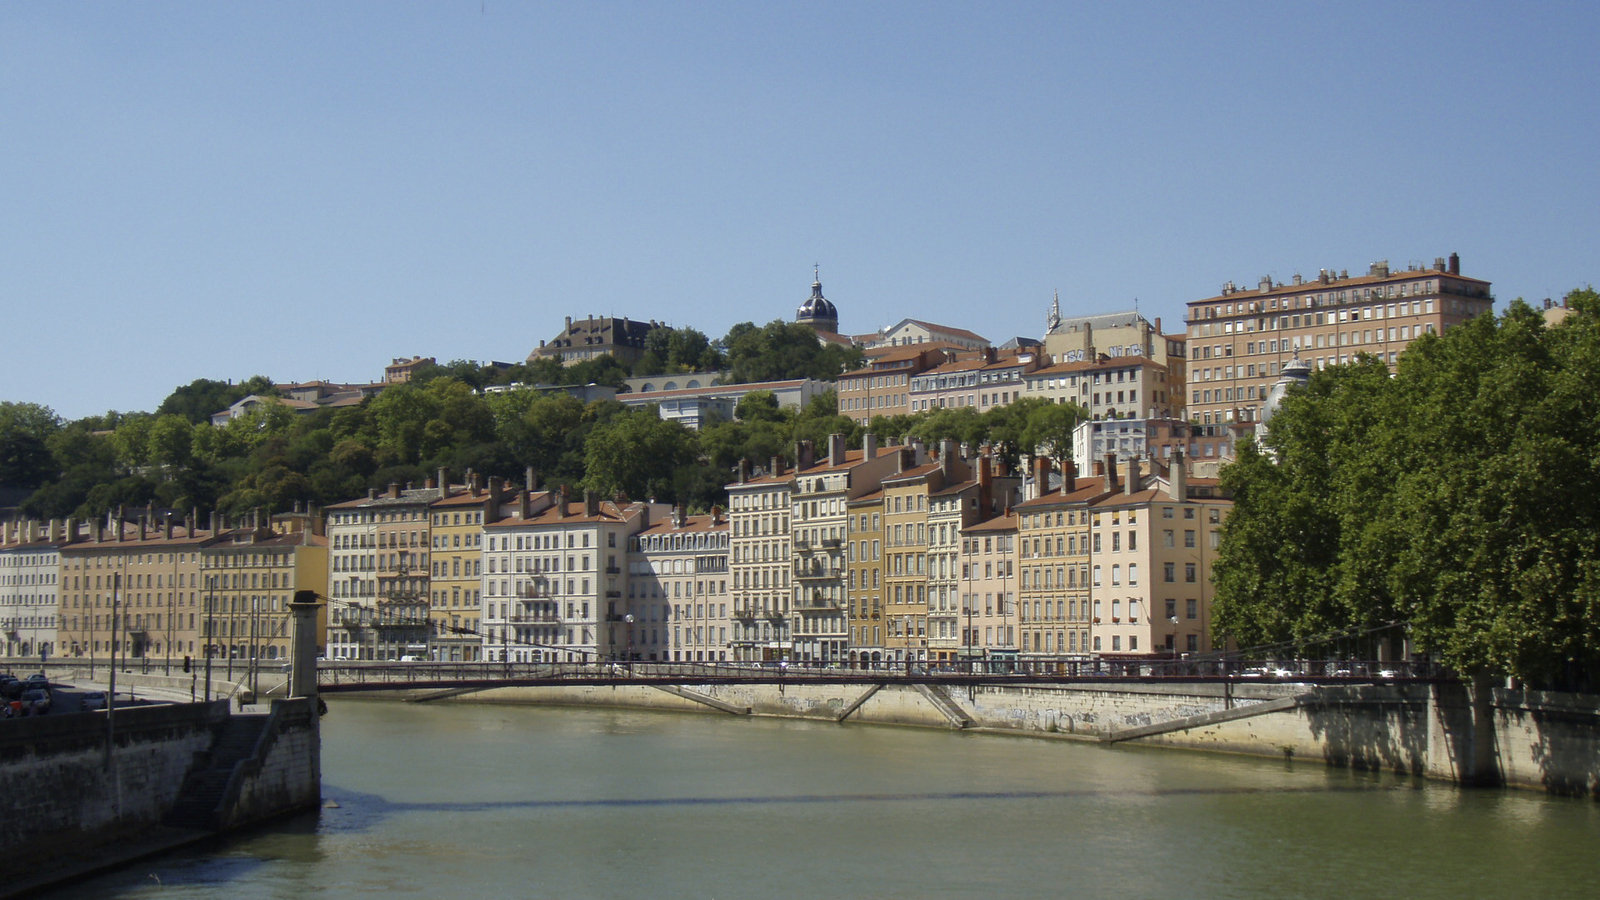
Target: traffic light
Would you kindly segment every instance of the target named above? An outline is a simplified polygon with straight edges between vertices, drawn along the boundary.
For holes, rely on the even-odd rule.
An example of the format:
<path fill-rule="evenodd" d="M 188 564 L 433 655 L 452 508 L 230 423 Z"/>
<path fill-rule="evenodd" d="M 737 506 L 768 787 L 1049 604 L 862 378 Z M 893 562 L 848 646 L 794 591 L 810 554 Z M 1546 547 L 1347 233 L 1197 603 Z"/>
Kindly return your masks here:
<path fill-rule="evenodd" d="M 182 671 L 185 673 L 191 673 L 191 658 L 189 655 L 185 655 L 183 659 L 183 666 Z"/>

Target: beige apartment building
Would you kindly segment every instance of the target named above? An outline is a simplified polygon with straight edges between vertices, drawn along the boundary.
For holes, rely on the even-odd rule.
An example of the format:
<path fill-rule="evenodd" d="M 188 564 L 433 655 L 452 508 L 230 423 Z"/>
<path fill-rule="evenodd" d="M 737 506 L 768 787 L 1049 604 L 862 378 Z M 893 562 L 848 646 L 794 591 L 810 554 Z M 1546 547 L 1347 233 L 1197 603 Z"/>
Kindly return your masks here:
<path fill-rule="evenodd" d="M 753 478 L 741 462 L 739 482 L 728 485 L 733 609 L 732 653 L 736 661 L 786 660 L 791 656 L 790 609 L 793 585 L 791 521 L 794 480 L 781 457 L 773 457 L 767 470 Z"/>
<path fill-rule="evenodd" d="M 1457 255 L 1436 259 L 1431 266 L 1417 265 L 1393 270 L 1386 261 L 1373 264 L 1365 275 L 1354 276 L 1325 269 L 1309 280 L 1296 275 L 1286 284 L 1264 276 L 1255 290 L 1225 285 L 1221 294 L 1188 303 L 1188 418 L 1204 425 L 1245 425 L 1259 420 L 1266 395 L 1284 365 L 1297 357 L 1315 369 L 1347 363 L 1364 352 L 1393 365 L 1406 346 L 1421 335 L 1440 332 L 1492 309 L 1490 282 L 1462 276 Z"/>
<path fill-rule="evenodd" d="M 487 488 L 482 487 L 475 476 L 470 476 L 465 487 L 450 486 L 443 496 L 429 505 L 431 555 L 429 597 L 430 658 L 442 661 L 478 661 L 482 658 L 483 641 L 481 637 L 484 527 L 487 521 L 498 518 L 504 499 L 502 483 L 492 478 Z"/>
<path fill-rule="evenodd" d="M 1128 461 L 1120 491 L 1103 496 L 1092 504 L 1094 600 L 1091 652 L 1106 656 L 1168 656 L 1210 652 L 1210 611 L 1213 597 L 1212 568 L 1220 542 L 1222 525 L 1233 504 L 1222 496 L 1214 479 L 1189 479 L 1181 458 L 1149 475 L 1141 474 L 1139 460 Z"/>
<path fill-rule="evenodd" d="M 1013 511 L 1008 511 L 965 527 L 961 535 L 962 654 L 965 658 L 992 662 L 1012 660 L 1017 657 L 1017 539 L 1020 515 Z"/>
<path fill-rule="evenodd" d="M 195 660 L 205 651 L 201 643 L 201 550 L 214 540 L 213 531 L 196 529 L 192 516 L 179 526 L 167 520 L 155 525 L 148 517 L 132 523 L 114 515 L 107 519 L 81 525 L 68 521 L 66 541 L 59 548 L 61 569 L 56 657 L 106 662 L 113 653 L 144 668 L 159 666 L 164 674 L 182 666 L 185 656 Z"/>
<path fill-rule="evenodd" d="M 200 631 L 202 640 L 212 647 L 213 677 L 256 686 L 262 664 L 288 661 L 293 638 L 289 605 L 297 588 L 320 591 L 328 582 L 328 550 L 326 538 L 297 521 L 281 531 L 253 519 L 218 535 L 200 549 L 200 581 L 203 592 Z M 319 611 L 319 619 L 326 615 L 326 607 Z"/>
<path fill-rule="evenodd" d="M 654 522 L 629 538 L 627 558 L 628 581 L 626 610 L 622 616 L 624 658 L 643 661 L 722 662 L 729 660 L 733 622 L 729 584 L 730 521 L 716 508 L 710 515 L 690 516 L 679 506 L 664 520 Z"/>
<path fill-rule="evenodd" d="M 848 536 L 847 575 L 848 614 L 849 618 L 848 657 L 853 664 L 867 664 L 884 661 L 884 618 L 882 596 L 883 492 L 881 488 L 847 501 L 846 508 L 851 524 Z"/>
<path fill-rule="evenodd" d="M 794 560 L 794 591 L 791 621 L 795 660 L 811 662 L 838 662 L 848 659 L 849 645 L 850 501 L 879 490 L 883 477 L 897 473 L 902 465 L 902 450 L 892 447 L 879 453 L 876 435 L 865 435 L 862 451 L 846 451 L 844 434 L 832 434 L 824 456 L 810 465 L 810 446 L 800 447 L 801 463 L 794 476 L 791 523 Z"/>
<path fill-rule="evenodd" d="M 1113 473 L 1080 478 L 1072 465 L 1064 472 L 1059 488 L 1053 488 L 1048 458 L 1035 458 L 1034 490 L 1039 494 L 1016 507 L 1018 518 L 1018 542 L 1019 600 L 1017 609 L 1018 649 L 1023 658 L 1087 654 L 1090 650 L 1090 558 L 1089 505 L 1117 488 Z"/>
<path fill-rule="evenodd" d="M 870 359 L 867 367 L 842 374 L 837 381 L 838 412 L 863 425 L 876 416 L 904 415 L 911 412 L 910 390 L 912 377 L 945 362 L 949 357 L 944 349 L 912 346 L 887 352 Z"/>

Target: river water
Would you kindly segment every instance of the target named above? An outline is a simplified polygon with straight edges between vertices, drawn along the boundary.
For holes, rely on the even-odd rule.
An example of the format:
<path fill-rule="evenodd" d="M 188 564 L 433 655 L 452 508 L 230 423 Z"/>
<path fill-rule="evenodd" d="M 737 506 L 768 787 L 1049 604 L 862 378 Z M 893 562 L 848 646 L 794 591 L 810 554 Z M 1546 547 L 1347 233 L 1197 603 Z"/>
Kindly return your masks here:
<path fill-rule="evenodd" d="M 1524 793 L 1462 790 L 1405 778 L 1218 755 L 941 731 L 657 712 L 337 700 L 324 721 L 324 795 L 335 807 L 259 830 L 201 852 L 170 856 L 48 895 L 52 898 L 455 898 L 1034 897 L 1330 898 L 1593 897 L 1600 893 L 1600 804 Z"/>

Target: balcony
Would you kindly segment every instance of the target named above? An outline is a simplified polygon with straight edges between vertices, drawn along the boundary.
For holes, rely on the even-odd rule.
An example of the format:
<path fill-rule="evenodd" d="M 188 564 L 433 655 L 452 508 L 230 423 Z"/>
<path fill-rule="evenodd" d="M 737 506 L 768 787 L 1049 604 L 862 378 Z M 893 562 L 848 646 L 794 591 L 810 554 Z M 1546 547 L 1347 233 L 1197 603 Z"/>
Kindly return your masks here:
<path fill-rule="evenodd" d="M 824 538 L 821 542 L 822 547 L 829 549 L 839 549 L 842 545 L 843 541 L 841 538 L 831 537 L 829 538 Z"/>
<path fill-rule="evenodd" d="M 610 565 L 605 567 L 605 573 L 613 575 L 620 574 L 621 570 L 619 566 Z"/>
<path fill-rule="evenodd" d="M 838 570 L 829 570 L 819 567 L 796 567 L 794 574 L 796 578 L 803 581 L 827 580 L 839 578 L 841 574 Z"/>
<path fill-rule="evenodd" d="M 619 590 L 608 590 L 604 592 L 606 597 L 612 599 L 620 599 L 623 593 Z"/>

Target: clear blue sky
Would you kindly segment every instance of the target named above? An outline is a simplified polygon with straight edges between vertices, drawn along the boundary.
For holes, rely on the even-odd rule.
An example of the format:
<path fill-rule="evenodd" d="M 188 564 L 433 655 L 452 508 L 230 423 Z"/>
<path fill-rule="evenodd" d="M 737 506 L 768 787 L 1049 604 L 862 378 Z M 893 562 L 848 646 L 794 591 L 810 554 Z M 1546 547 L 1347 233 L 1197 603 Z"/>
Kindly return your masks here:
<path fill-rule="evenodd" d="M 7 3 L 0 7 L 0 399 L 45 403 L 70 419 L 107 410 L 153 410 L 172 388 L 197 378 L 374 381 L 393 356 L 519 360 L 572 314 L 602 313 L 665 321 L 721 336 L 734 322 L 788 319 L 809 290 L 814 261 L 846 331 L 865 332 L 910 316 L 975 330 L 996 341 L 1040 332 L 1054 290 L 1068 315 L 1138 307 L 1175 330 L 1186 301 L 1215 294 L 1223 283 L 1462 254 L 1464 273 L 1492 281 L 1498 300 L 1551 297 L 1599 280 L 1600 3 L 1355 4 L 516 3 L 476 0 L 424 3 Z"/>

